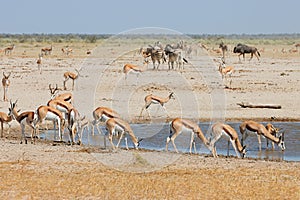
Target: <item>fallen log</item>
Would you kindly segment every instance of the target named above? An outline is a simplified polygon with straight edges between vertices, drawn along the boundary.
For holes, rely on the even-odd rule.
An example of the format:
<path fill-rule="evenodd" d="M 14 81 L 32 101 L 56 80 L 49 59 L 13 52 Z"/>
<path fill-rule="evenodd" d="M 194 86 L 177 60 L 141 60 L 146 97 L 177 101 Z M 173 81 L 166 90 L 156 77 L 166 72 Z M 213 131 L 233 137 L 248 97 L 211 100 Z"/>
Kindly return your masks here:
<path fill-rule="evenodd" d="M 241 106 L 243 108 L 261 108 L 276 109 L 281 109 L 281 105 L 275 104 L 254 104 L 247 102 L 240 102 L 242 103 L 237 103 L 237 105 Z"/>

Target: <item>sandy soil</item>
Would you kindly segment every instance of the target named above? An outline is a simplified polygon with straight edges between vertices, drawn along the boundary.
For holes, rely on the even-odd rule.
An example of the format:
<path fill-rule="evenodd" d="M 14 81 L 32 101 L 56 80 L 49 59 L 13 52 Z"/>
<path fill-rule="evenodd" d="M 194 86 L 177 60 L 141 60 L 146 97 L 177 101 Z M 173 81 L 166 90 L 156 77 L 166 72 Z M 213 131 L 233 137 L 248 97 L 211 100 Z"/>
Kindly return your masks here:
<path fill-rule="evenodd" d="M 275 120 L 284 121 L 299 121 L 300 73 L 299 65 L 300 61 L 299 53 L 289 53 L 283 54 L 279 51 L 283 46 L 266 46 L 261 61 L 254 60 L 239 63 L 236 55 L 228 54 L 227 63 L 235 67 L 231 89 L 224 89 L 224 84 L 212 59 L 221 55 L 200 50 L 189 58 L 190 64 L 186 65 L 184 70 L 168 71 L 165 63 L 159 71 L 148 70 L 142 73 L 137 83 L 134 74 L 130 74 L 126 83 L 122 72 L 122 66 L 128 62 L 142 65 L 142 58 L 134 50 L 148 43 L 121 41 L 117 41 L 108 41 L 98 44 L 74 43 L 70 45 L 74 49 L 74 53 L 68 56 L 62 54 L 60 49 L 67 44 L 55 44 L 52 55 L 43 57 L 43 74 L 37 71 L 36 59 L 42 44 L 19 44 L 11 56 L 0 55 L 2 71 L 12 72 L 8 97 L 13 100 L 18 99 L 18 108 L 25 110 L 33 110 L 48 101 L 50 96 L 48 88 L 49 83 L 62 87 L 63 73 L 67 71 L 82 68 L 81 75 L 75 84 L 74 103 L 81 113 L 91 119 L 92 110 L 99 106 L 109 106 L 115 109 L 129 122 L 145 122 L 137 120 L 144 101 L 144 96 L 150 93 L 165 96 L 171 92 L 175 92 L 175 99 L 167 103 L 166 108 L 171 119 L 179 116 L 204 121 L 213 121 L 225 119 L 232 121 L 250 119 L 269 121 Z M 7 199 L 127 199 L 295 199 L 300 199 L 299 162 L 275 162 L 251 159 L 223 158 L 214 159 L 206 155 L 185 155 L 172 153 L 129 150 L 120 150 L 116 152 L 83 146 L 73 146 L 41 141 L 34 144 L 19 145 L 19 125 L 13 120 L 10 135 L 4 130 L 5 137 L 0 140 L 0 199 Z M 283 109 L 243 109 L 235 104 L 241 102 L 280 104 Z M 167 113 L 153 106 L 150 110 L 152 121 L 166 121 Z M 7 113 L 9 103 L 0 101 L 0 110 Z M 87 58 L 85 50 L 94 48 L 92 55 Z M 69 89 L 72 82 L 67 82 Z M 151 63 L 148 68 L 152 68 Z"/>

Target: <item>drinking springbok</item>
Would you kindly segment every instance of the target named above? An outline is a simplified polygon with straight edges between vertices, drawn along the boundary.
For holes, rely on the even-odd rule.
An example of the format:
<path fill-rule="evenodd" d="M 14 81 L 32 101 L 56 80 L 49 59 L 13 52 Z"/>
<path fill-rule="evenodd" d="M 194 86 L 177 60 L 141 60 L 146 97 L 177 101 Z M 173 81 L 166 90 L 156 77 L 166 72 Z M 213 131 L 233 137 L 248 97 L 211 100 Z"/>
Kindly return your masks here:
<path fill-rule="evenodd" d="M 194 149 L 196 154 L 196 150 L 194 140 L 194 135 L 196 134 L 199 138 L 209 150 L 212 150 L 209 142 L 206 138 L 198 125 L 194 122 L 187 119 L 177 118 L 175 118 L 170 124 L 170 134 L 167 138 L 165 150 L 168 151 L 168 145 L 170 141 L 171 141 L 176 152 L 178 153 L 178 151 L 174 141 L 175 141 L 176 137 L 184 131 L 188 131 L 191 132 L 191 136 L 190 143 L 189 152 L 192 153 L 192 145 L 194 142 Z"/>
<path fill-rule="evenodd" d="M 282 150 L 283 151 L 285 150 L 284 135 L 284 133 L 280 134 L 279 138 L 276 137 L 276 134 L 279 130 L 275 128 L 272 124 L 268 124 L 265 126 L 259 123 L 249 120 L 251 121 L 246 121 L 241 124 L 240 127 L 240 132 L 242 135 L 242 141 L 241 139 L 242 144 L 242 146 L 245 140 L 248 136 L 250 134 L 246 131 L 254 132 L 257 136 L 259 145 L 259 149 L 261 152 L 261 135 L 265 137 L 268 141 L 268 139 L 277 144 Z M 274 145 L 272 142 L 273 147 L 274 149 Z"/>
<path fill-rule="evenodd" d="M 216 143 L 222 136 L 226 136 L 228 140 L 227 155 L 228 157 L 229 155 L 229 142 L 231 142 L 232 146 L 233 146 L 235 151 L 238 158 L 242 157 L 243 158 L 246 153 L 246 146 L 242 146 L 239 140 L 237 132 L 230 126 L 226 124 L 218 122 L 212 126 L 212 137 L 210 140 L 210 144 L 212 148 L 212 152 L 214 157 L 218 157 L 216 149 Z"/>
<path fill-rule="evenodd" d="M 138 149 L 140 142 L 142 139 L 139 140 L 134 134 L 129 124 L 123 120 L 118 118 L 111 118 L 106 121 L 106 126 L 109 132 L 109 140 L 113 148 L 114 149 L 118 148 L 121 140 L 123 136 L 125 133 L 129 134 L 134 145 L 135 149 Z M 121 133 L 120 137 L 116 146 L 113 144 L 112 139 L 113 135 L 119 135 L 115 132 L 121 132 Z M 126 141 L 126 148 L 128 151 L 129 147 L 128 149 L 127 138 Z"/>

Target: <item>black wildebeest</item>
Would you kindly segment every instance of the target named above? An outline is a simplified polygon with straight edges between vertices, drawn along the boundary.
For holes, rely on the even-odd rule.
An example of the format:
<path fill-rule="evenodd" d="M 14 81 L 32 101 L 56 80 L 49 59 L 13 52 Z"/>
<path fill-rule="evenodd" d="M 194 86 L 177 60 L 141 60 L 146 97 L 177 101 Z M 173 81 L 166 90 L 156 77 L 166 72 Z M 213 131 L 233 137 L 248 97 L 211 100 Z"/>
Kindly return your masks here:
<path fill-rule="evenodd" d="M 259 62 L 259 60 L 260 54 L 257 49 L 258 48 L 248 46 L 243 44 L 240 44 L 240 43 L 235 47 L 234 48 L 233 52 L 235 53 L 239 53 L 239 59 L 240 61 L 240 56 L 243 55 L 243 59 L 245 60 L 245 55 L 246 53 L 250 53 L 251 55 L 249 62 L 253 57 L 254 54 L 257 58 Z"/>

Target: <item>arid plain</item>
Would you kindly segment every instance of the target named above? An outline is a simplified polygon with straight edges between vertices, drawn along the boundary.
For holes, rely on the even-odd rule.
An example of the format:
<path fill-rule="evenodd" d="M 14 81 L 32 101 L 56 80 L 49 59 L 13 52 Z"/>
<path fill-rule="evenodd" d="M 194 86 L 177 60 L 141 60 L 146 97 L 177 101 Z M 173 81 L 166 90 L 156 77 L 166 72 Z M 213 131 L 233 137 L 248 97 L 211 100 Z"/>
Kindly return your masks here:
<path fill-rule="evenodd" d="M 159 70 L 152 70 L 152 64 L 144 65 L 145 70 L 136 81 L 136 75 L 130 73 L 126 82 L 121 69 L 125 63 L 132 63 L 143 67 L 143 58 L 138 52 L 139 48 L 151 45 L 158 39 L 147 39 L 114 38 L 91 43 L 80 41 L 58 42 L 35 42 L 15 43 L 16 47 L 11 55 L 0 54 L 1 70 L 7 73 L 11 72 L 8 98 L 14 101 L 18 98 L 18 108 L 25 110 L 35 110 L 39 105 L 46 104 L 50 97 L 48 86 L 52 84 L 62 88 L 63 72 L 81 69 L 79 78 L 75 81 L 74 106 L 91 121 L 93 109 L 99 106 L 109 106 L 118 111 L 124 119 L 132 123 L 150 123 L 170 121 L 163 109 L 150 108 L 152 121 L 148 120 L 146 115 L 139 119 L 139 114 L 144 102 L 145 95 L 152 94 L 166 96 L 173 91 L 176 97 L 165 105 L 169 118 L 182 117 L 200 121 L 240 121 L 250 119 L 261 121 L 299 121 L 300 77 L 300 53 L 289 49 L 296 49 L 293 44 L 288 44 L 280 40 L 270 42 L 226 40 L 229 50 L 226 55 L 226 64 L 234 66 L 235 70 L 231 78 L 232 83 L 230 88 L 225 88 L 229 80 L 223 82 L 213 59 L 219 59 L 221 54 L 217 52 L 219 41 L 187 40 L 187 45 L 193 48 L 192 54 L 185 56 L 189 62 L 183 70 L 169 70 L 166 63 L 162 64 Z M 35 144 L 19 144 L 20 132 L 19 125 L 14 120 L 9 135 L 5 124 L 4 136 L 0 141 L 0 199 L 174 199 L 300 199 L 300 175 L 298 162 L 270 161 L 251 159 L 238 159 L 234 157 L 213 159 L 211 155 L 195 155 L 139 150 L 121 150 L 113 152 L 88 146 L 71 146 L 50 142 L 40 141 Z M 246 61 L 239 62 L 237 55 L 231 52 L 237 42 L 243 42 L 258 48 L 261 54 L 261 61 L 254 58 L 249 62 L 249 55 L 246 55 Z M 282 109 L 241 108 L 236 103 L 247 102 L 258 104 L 280 104 Z M 42 75 L 38 71 L 36 61 L 41 48 L 52 45 L 53 49 L 51 55 L 44 56 L 42 62 Z M 115 168 L 107 166 L 101 157 L 125 164 Z M 8 113 L 9 103 L 0 100 L 0 108 L 2 112 Z M 164 45 L 178 41 L 178 38 L 165 38 L 160 42 Z M 67 46 L 74 51 L 68 55 L 62 53 L 61 49 Z M 200 43 L 208 45 L 208 51 L 201 47 Z M 173 161 L 166 164 L 162 163 L 165 158 Z M 71 82 L 69 81 L 67 86 L 70 93 Z M 159 158 L 155 161 L 150 163 L 151 158 Z M 91 55 L 85 54 L 91 49 Z M 125 160 L 131 160 L 127 165 Z M 0 48 L 5 48 L 4 43 Z"/>

